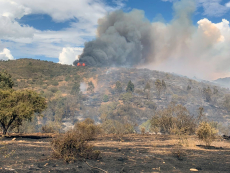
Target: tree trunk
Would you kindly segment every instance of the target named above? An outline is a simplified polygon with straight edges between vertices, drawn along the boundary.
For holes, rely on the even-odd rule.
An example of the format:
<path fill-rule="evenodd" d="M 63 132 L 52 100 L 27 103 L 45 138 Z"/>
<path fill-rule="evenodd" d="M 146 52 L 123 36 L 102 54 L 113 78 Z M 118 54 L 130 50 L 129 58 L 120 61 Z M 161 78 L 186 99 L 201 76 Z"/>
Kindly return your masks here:
<path fill-rule="evenodd" d="M 7 129 L 3 127 L 3 135 L 6 135 L 7 131 Z"/>

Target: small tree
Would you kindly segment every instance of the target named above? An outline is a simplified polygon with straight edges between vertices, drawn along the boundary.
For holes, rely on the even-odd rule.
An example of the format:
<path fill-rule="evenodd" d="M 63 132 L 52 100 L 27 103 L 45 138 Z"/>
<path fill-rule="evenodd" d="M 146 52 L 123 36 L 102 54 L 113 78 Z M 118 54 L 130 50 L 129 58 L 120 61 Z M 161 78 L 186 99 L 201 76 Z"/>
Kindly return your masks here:
<path fill-rule="evenodd" d="M 228 94 L 229 95 L 225 95 L 223 105 L 230 113 L 230 95 Z"/>
<path fill-rule="evenodd" d="M 89 83 L 88 81 L 88 86 L 87 91 L 93 92 L 95 87 L 94 86 L 94 85 L 91 80 Z"/>
<path fill-rule="evenodd" d="M 150 90 L 151 87 L 148 81 L 145 86 L 144 91 L 146 90 Z"/>
<path fill-rule="evenodd" d="M 122 86 L 120 81 L 117 81 L 116 84 L 116 91 L 120 93 L 122 92 Z"/>
<path fill-rule="evenodd" d="M 207 102 L 210 102 L 211 100 L 212 92 L 210 88 L 210 87 L 206 88 L 203 88 L 203 93 L 205 98 Z"/>
<path fill-rule="evenodd" d="M 162 80 L 162 89 L 165 93 L 167 86 L 166 88 L 166 84 L 164 80 Z"/>
<path fill-rule="evenodd" d="M 162 83 L 158 78 L 155 82 L 155 84 L 157 92 L 157 97 L 160 98 L 160 96 L 162 88 Z"/>
<path fill-rule="evenodd" d="M 108 95 L 104 95 L 103 98 L 103 102 L 108 102 L 109 100 L 109 99 Z"/>
<path fill-rule="evenodd" d="M 75 82 L 72 88 L 71 93 L 71 94 L 76 95 L 80 92 L 80 83 Z"/>
<path fill-rule="evenodd" d="M 128 83 L 126 90 L 126 92 L 134 92 L 134 85 L 131 81 L 131 79 Z"/>
<path fill-rule="evenodd" d="M 191 90 L 191 86 L 188 85 L 187 87 L 187 91 L 190 91 Z"/>
<path fill-rule="evenodd" d="M 150 131 L 156 133 L 154 134 L 158 134 L 158 133 L 160 130 L 160 123 L 159 116 L 155 116 L 157 115 L 153 116 L 150 122 L 151 126 L 150 124 Z"/>
<path fill-rule="evenodd" d="M 13 83 L 10 75 L 9 75 L 5 72 L 1 73 L 0 74 L 0 79 L 1 83 L 0 92 L 0 124 L 3 131 L 3 133 L 5 136 L 10 127 L 12 129 L 17 127 L 17 128 L 21 125 L 23 120 L 31 120 L 34 114 L 35 113 L 40 114 L 46 107 L 46 103 L 45 98 L 41 97 L 40 95 L 33 91 L 27 90 L 18 90 L 16 91 L 12 89 L 13 85 Z"/>
<path fill-rule="evenodd" d="M 206 122 L 201 122 L 197 130 L 197 134 L 198 138 L 204 142 L 205 142 L 206 146 L 210 146 L 210 145 L 215 139 L 216 133 L 217 135 L 217 130 L 210 125 L 210 123 Z"/>
<path fill-rule="evenodd" d="M 217 94 L 218 93 L 218 89 L 215 87 L 214 86 L 213 93 L 213 94 Z"/>
<path fill-rule="evenodd" d="M 9 74 L 5 71 L 4 71 L 0 73 L 0 89 L 8 89 L 13 87 L 14 83 L 12 79 L 10 74 Z"/>
<path fill-rule="evenodd" d="M 17 123 L 16 127 L 22 124 L 22 120 L 31 120 L 31 119 L 34 114 L 35 113 L 40 114 L 46 107 L 46 102 L 44 97 L 43 99 L 40 95 L 33 91 L 26 90 L 20 91 L 9 90 L 3 91 L 5 90 L 0 90 L 0 123 L 2 127 L 3 131 L 4 136 L 5 135 L 10 127 L 14 125 L 14 123 Z"/>
<path fill-rule="evenodd" d="M 141 134 L 144 135 L 145 133 L 145 127 L 141 127 Z"/>

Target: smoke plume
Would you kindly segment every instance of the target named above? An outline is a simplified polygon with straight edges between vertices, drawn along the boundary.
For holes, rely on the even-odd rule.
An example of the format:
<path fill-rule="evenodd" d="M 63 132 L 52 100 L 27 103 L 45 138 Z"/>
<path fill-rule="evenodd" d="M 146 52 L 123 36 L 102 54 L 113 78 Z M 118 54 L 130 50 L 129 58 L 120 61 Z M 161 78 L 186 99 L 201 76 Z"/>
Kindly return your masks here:
<path fill-rule="evenodd" d="M 91 66 L 126 66 L 147 67 L 151 69 L 155 69 L 179 73 L 184 75 L 193 76 L 195 75 L 201 77 L 209 79 L 229 75 L 229 65 L 230 60 L 228 57 L 230 50 L 228 46 L 230 42 L 230 31 L 229 22 L 223 18 L 222 22 L 215 24 L 205 18 L 197 22 L 197 26 L 193 25 L 192 16 L 196 10 L 196 3 L 192 0 L 183 0 L 179 1 L 176 1 L 173 6 L 174 12 L 174 17 L 170 23 L 156 22 L 152 23 L 145 18 L 143 11 L 138 10 L 134 10 L 128 13 L 124 13 L 123 11 L 114 11 L 98 21 L 97 37 L 95 40 L 85 43 L 85 47 L 82 54 L 80 56 L 79 61 Z"/>

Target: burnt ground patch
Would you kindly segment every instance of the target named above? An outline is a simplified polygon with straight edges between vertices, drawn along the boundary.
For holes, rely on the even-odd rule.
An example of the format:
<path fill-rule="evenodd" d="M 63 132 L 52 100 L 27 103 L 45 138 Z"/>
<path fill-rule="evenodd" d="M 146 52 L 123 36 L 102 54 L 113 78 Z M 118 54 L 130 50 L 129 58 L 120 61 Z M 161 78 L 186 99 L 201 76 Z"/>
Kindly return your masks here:
<path fill-rule="evenodd" d="M 51 138 L 42 138 L 38 139 L 24 138 L 17 138 L 13 140 L 8 138 L 2 138 L 0 141 L 0 172 L 16 172 L 20 173 L 47 172 L 61 173 L 68 172 L 82 172 L 86 173 L 95 172 L 104 172 L 95 168 L 101 168 L 109 173 L 132 172 L 136 173 L 143 172 L 190 172 L 191 168 L 196 169 L 200 172 L 209 172 L 213 173 L 220 172 L 229 172 L 230 168 L 230 143 L 226 140 L 218 140 L 211 145 L 216 148 L 208 149 L 196 145 L 201 145 L 194 136 L 188 138 L 187 144 L 179 147 L 177 147 L 178 140 L 175 136 L 153 135 L 128 135 L 118 138 L 112 135 L 108 135 L 106 136 L 99 137 L 94 141 L 92 141 L 96 149 L 102 151 L 99 160 L 86 160 L 87 163 L 83 160 L 81 160 L 67 164 L 62 160 L 55 159 L 51 157 L 52 153 L 52 149 L 50 145 Z M 175 151 L 183 154 L 182 159 L 178 159 L 175 155 Z M 87 166 L 88 163 L 91 167 Z"/>

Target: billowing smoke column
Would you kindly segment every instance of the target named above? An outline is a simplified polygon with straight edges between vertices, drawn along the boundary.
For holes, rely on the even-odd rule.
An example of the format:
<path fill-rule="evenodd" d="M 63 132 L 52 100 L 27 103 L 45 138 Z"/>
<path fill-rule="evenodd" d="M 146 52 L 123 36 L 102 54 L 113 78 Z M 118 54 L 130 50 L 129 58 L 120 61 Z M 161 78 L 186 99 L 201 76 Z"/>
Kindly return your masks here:
<path fill-rule="evenodd" d="M 166 47 L 168 46 L 168 53 L 175 50 L 175 42 L 180 41 L 180 46 L 185 46 L 181 44 L 183 44 L 188 35 L 190 35 L 191 30 L 190 26 L 191 22 L 190 18 L 195 9 L 195 5 L 193 1 L 189 0 L 182 0 L 182 2 L 174 3 L 174 9 L 176 12 L 173 22 L 175 26 L 167 27 L 159 22 L 151 24 L 145 17 L 143 11 L 139 10 L 134 10 L 128 13 L 124 13 L 123 11 L 116 11 L 109 14 L 103 18 L 98 21 L 97 37 L 95 40 L 85 43 L 85 47 L 82 54 L 79 58 L 79 62 L 85 63 L 90 66 L 133 66 L 137 65 L 146 64 L 160 58 L 166 59 L 166 55 L 161 57 L 157 57 L 156 51 L 160 51 L 159 48 Z M 163 45 L 159 42 L 166 43 Z M 78 64 L 76 60 L 74 64 Z M 183 27 L 178 27 L 179 24 Z M 162 52 L 163 55 L 167 52 Z M 165 31 L 163 34 L 161 30 Z"/>
<path fill-rule="evenodd" d="M 83 51 L 78 60 L 74 62 L 75 65 L 78 61 L 83 62 L 90 66 L 141 66 L 153 69 L 168 71 L 190 76 L 196 76 L 208 79 L 227 76 L 230 75 L 229 65 L 230 61 L 229 55 L 230 51 L 229 47 L 230 43 L 230 31 L 229 22 L 224 19 L 219 23 L 215 24 L 205 18 L 198 21 L 197 26 L 193 25 L 191 18 L 196 9 L 196 2 L 193 0 L 183 0 L 179 1 L 176 1 L 173 6 L 174 12 L 174 17 L 171 22 L 167 23 L 159 21 L 151 23 L 144 17 L 144 12 L 139 10 L 134 10 L 128 13 L 117 11 L 111 13 L 98 21 L 97 38 L 94 40 L 86 43 Z"/>
<path fill-rule="evenodd" d="M 129 13 L 125 13 L 121 11 L 116 11 L 108 15 L 104 18 L 99 20 L 98 32 L 98 36 L 96 40 L 86 43 L 83 53 L 80 57 L 79 61 L 84 62 L 88 65 L 95 66 L 132 66 L 137 64 L 146 62 L 146 58 L 151 48 L 151 24 L 144 16 L 144 12 L 137 10 L 135 10 Z"/>

